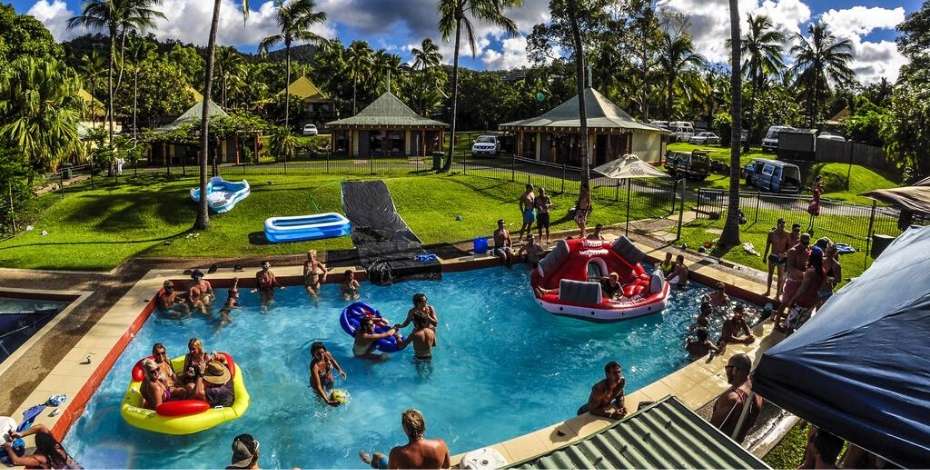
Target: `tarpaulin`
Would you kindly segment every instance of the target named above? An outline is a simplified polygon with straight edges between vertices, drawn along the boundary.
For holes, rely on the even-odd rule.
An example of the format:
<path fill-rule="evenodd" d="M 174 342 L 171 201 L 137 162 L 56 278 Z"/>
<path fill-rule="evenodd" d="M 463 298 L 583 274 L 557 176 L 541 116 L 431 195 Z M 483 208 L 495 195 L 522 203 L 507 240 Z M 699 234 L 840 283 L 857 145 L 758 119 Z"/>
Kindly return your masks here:
<path fill-rule="evenodd" d="M 753 375 L 754 390 L 781 407 L 826 430 L 903 467 L 930 467 L 930 227 L 910 229 L 897 238 L 865 272 L 842 288 L 798 331 L 764 353 Z"/>

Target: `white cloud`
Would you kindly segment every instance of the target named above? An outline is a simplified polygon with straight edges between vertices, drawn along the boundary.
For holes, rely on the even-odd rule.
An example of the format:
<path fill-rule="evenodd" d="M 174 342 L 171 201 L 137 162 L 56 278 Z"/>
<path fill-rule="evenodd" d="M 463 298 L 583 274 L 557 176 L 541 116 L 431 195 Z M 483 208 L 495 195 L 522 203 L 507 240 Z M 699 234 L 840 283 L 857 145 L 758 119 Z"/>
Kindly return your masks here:
<path fill-rule="evenodd" d="M 862 37 L 877 29 L 892 29 L 905 20 L 905 12 L 903 7 L 892 9 L 877 7 L 868 8 L 863 6 L 855 6 L 851 8 L 840 10 L 831 9 L 821 14 L 821 19 L 837 37 L 850 39 Z"/>
<path fill-rule="evenodd" d="M 65 1 L 61 0 L 54 0 L 50 2 L 46 0 L 38 0 L 27 12 L 27 14 L 33 16 L 47 27 L 56 41 L 67 41 L 85 32 L 81 27 L 74 30 L 68 30 L 67 25 L 68 18 L 75 16 L 75 12 L 69 10 Z"/>
<path fill-rule="evenodd" d="M 530 64 L 526 51 L 527 41 L 526 37 L 521 35 L 516 37 L 503 39 L 501 42 L 501 50 L 490 49 L 485 49 L 481 59 L 487 69 L 492 70 L 505 70 L 529 66 Z"/>
<path fill-rule="evenodd" d="M 901 66 L 907 63 L 907 59 L 898 52 L 896 45 L 893 41 L 867 41 L 863 38 L 876 30 L 893 29 L 905 19 L 905 11 L 901 6 L 893 9 L 875 7 L 854 6 L 843 10 L 831 9 L 823 13 L 820 18 L 834 35 L 842 39 L 848 39 L 851 43 L 854 58 L 851 67 L 856 73 L 857 79 L 864 83 L 873 83 L 884 77 L 891 81 L 896 81 Z"/>

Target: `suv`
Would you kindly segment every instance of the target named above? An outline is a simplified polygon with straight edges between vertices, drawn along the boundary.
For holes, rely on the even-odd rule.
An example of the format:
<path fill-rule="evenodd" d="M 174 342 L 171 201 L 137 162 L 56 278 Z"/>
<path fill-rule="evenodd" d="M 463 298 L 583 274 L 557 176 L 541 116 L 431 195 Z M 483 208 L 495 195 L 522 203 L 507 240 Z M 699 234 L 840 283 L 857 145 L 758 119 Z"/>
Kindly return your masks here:
<path fill-rule="evenodd" d="M 473 142 L 471 152 L 473 156 L 496 156 L 500 149 L 500 141 L 496 135 L 479 135 Z"/>
<path fill-rule="evenodd" d="M 777 150 L 779 146 L 779 134 L 783 131 L 790 130 L 794 130 L 794 128 L 790 126 L 770 126 L 765 137 L 762 142 L 762 150 L 764 151 L 773 152 Z"/>
<path fill-rule="evenodd" d="M 669 127 L 672 132 L 677 140 L 687 142 L 691 137 L 694 133 L 694 128 L 692 122 L 682 121 L 673 121 L 669 123 Z"/>
<path fill-rule="evenodd" d="M 747 184 L 756 187 L 761 191 L 778 192 L 789 192 L 796 193 L 801 190 L 800 170 L 798 166 L 793 164 L 781 161 L 764 159 L 754 159 L 741 170 Z"/>
<path fill-rule="evenodd" d="M 302 131 L 302 135 L 307 136 L 314 136 L 318 135 L 318 130 L 315 124 L 309 123 L 308 123 L 303 126 Z"/>

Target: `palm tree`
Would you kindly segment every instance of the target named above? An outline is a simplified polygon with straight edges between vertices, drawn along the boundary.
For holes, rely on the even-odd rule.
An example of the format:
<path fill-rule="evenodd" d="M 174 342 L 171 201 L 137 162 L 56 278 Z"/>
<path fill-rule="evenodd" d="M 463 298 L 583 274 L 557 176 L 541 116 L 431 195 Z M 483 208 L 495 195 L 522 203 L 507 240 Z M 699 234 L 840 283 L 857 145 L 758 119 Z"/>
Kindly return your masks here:
<path fill-rule="evenodd" d="M 228 108 L 227 96 L 229 88 L 229 82 L 236 79 L 239 73 L 241 73 L 244 62 L 242 55 L 234 48 L 230 47 L 219 47 L 216 59 L 219 70 L 220 89 L 220 100 L 221 104 L 224 109 Z"/>
<path fill-rule="evenodd" d="M 98 84 L 104 73 L 106 67 L 104 58 L 95 50 L 92 50 L 90 54 L 82 56 L 79 68 L 85 79 L 89 84 L 91 89 L 89 91 L 92 97 L 90 104 L 91 121 L 96 123 L 96 93 L 98 89 Z"/>
<path fill-rule="evenodd" d="M 581 177 L 578 200 L 576 204 L 576 210 L 588 210 L 592 207 L 590 189 L 590 167 L 587 155 L 588 141 L 588 135 L 585 96 L 584 92 L 585 88 L 585 58 L 582 38 L 579 26 L 577 0 L 567 0 L 569 18 L 575 58 L 576 87 L 579 109 L 579 129 L 580 145 L 579 154 L 581 161 Z M 582 238 L 585 230 L 582 228 Z"/>
<path fill-rule="evenodd" d="M 347 71 L 352 80 L 352 103 L 353 115 L 357 114 L 357 86 L 358 80 L 369 75 L 373 66 L 373 52 L 368 45 L 366 41 L 353 41 L 347 50 L 345 56 Z"/>
<path fill-rule="evenodd" d="M 428 115 L 431 107 L 431 103 L 436 104 L 438 97 L 443 96 L 442 88 L 444 87 L 445 77 L 443 72 L 440 77 L 433 76 L 435 70 L 439 70 L 442 62 L 442 56 L 439 49 L 431 39 L 427 38 L 422 41 L 420 48 L 413 48 L 411 52 L 414 62 L 412 67 L 415 71 L 419 71 L 419 82 L 418 86 L 422 91 L 414 95 L 413 100 L 419 104 L 418 109 L 422 115 Z M 432 75 L 434 79 L 430 79 Z"/>
<path fill-rule="evenodd" d="M 780 74 L 784 67 L 782 52 L 786 38 L 785 34 L 778 30 L 774 29 L 772 21 L 765 15 L 754 16 L 750 13 L 747 17 L 749 28 L 741 43 L 741 53 L 745 58 L 742 67 L 742 72 L 748 75 L 751 85 L 751 96 L 749 104 L 748 116 L 749 138 L 747 144 L 752 141 L 757 127 L 754 118 L 755 106 L 758 92 L 764 84 L 767 77 Z"/>
<path fill-rule="evenodd" d="M 220 9 L 222 0 L 214 0 L 213 12 L 207 50 L 206 69 L 204 79 L 203 97 L 201 111 L 200 153 L 199 158 L 199 180 L 200 198 L 197 217 L 194 225 L 195 229 L 202 230 L 207 229 L 209 222 L 209 217 L 207 199 L 207 173 L 209 146 L 209 104 L 212 88 L 214 61 L 216 46 L 216 37 L 219 24 Z M 248 19 L 249 9 L 249 0 L 240 0 L 244 19 Z"/>
<path fill-rule="evenodd" d="M 133 58 L 133 64 L 132 68 L 133 76 L 133 94 L 132 115 L 133 137 L 134 146 L 136 145 L 138 124 L 137 126 L 138 92 L 138 78 L 141 67 L 141 61 L 148 57 L 149 54 L 154 51 L 155 47 L 153 43 L 134 34 L 130 39 L 129 46 L 130 53 Z"/>
<path fill-rule="evenodd" d="M 290 52 L 292 44 L 296 41 L 303 41 L 318 44 L 322 42 L 323 38 L 309 30 L 316 24 L 324 22 L 327 18 L 325 13 L 316 11 L 316 5 L 315 0 L 290 0 L 284 2 L 278 7 L 275 18 L 280 29 L 280 33 L 266 37 L 259 43 L 259 51 L 266 54 L 269 48 L 280 43 L 284 43 L 286 60 L 285 107 L 285 118 L 284 127 L 289 129 L 289 99 L 290 93 L 286 90 L 291 81 L 291 59 Z"/>
<path fill-rule="evenodd" d="M 421 42 L 421 48 L 411 48 L 411 54 L 414 60 L 413 67 L 414 70 L 418 70 L 425 71 L 441 65 L 442 56 L 437 45 L 435 45 L 431 39 L 427 38 Z"/>
<path fill-rule="evenodd" d="M 740 166 L 740 138 L 742 125 L 741 118 L 741 100 L 742 82 L 740 70 L 741 58 L 741 49 L 740 17 L 738 9 L 738 0 L 729 0 L 731 36 L 730 41 L 731 58 L 730 67 L 731 109 L 730 172 L 727 217 L 724 228 L 719 239 L 721 247 L 731 247 L 740 244 L 739 221 L 739 208 L 740 196 L 739 192 Z"/>
<path fill-rule="evenodd" d="M 373 74 L 378 85 L 392 76 L 396 79 L 399 78 L 401 67 L 401 58 L 397 55 L 389 53 L 382 49 L 374 53 L 373 60 Z M 393 92 L 391 83 L 386 83 L 387 91 Z"/>
<path fill-rule="evenodd" d="M 462 27 L 464 26 L 468 42 L 473 56 L 477 54 L 476 39 L 474 33 L 474 27 L 470 17 L 503 28 L 505 32 L 511 35 L 517 34 L 517 28 L 515 22 L 504 15 L 503 10 L 507 7 L 522 5 L 522 0 L 440 0 L 439 7 L 440 14 L 439 29 L 444 40 L 448 40 L 454 33 L 454 43 L 452 85 L 452 101 L 450 135 L 449 151 L 442 171 L 447 171 L 451 168 L 456 134 L 456 118 L 458 99 L 458 68 L 461 34 Z"/>
<path fill-rule="evenodd" d="M 688 34 L 678 34 L 674 36 L 666 32 L 663 35 L 659 52 L 658 63 L 660 70 L 665 81 L 666 92 L 665 103 L 665 117 L 669 120 L 673 119 L 674 89 L 681 87 L 681 78 L 684 72 L 690 67 L 701 67 L 705 62 L 703 57 L 694 52 L 692 40 Z"/>
<path fill-rule="evenodd" d="M 56 168 L 61 160 L 79 151 L 80 141 L 77 131 L 81 105 L 78 93 L 81 87 L 79 78 L 69 67 L 53 58 L 38 58 L 30 56 L 21 56 L 5 66 L 0 74 L 0 114 L 9 117 L 0 128 L 0 143 L 19 153 L 31 170 L 28 179 L 31 186 L 35 174 Z"/>
<path fill-rule="evenodd" d="M 155 18 L 166 18 L 163 14 L 153 8 L 162 2 L 160 0 L 87 0 L 84 4 L 80 15 L 70 18 L 66 24 L 69 29 L 83 27 L 93 30 L 107 30 L 109 42 L 107 114 L 109 122 L 108 137 L 108 145 L 112 147 L 114 128 L 114 72 L 116 57 L 117 42 L 120 36 L 131 30 L 141 30 L 153 26 Z"/>
<path fill-rule="evenodd" d="M 838 39 L 828 30 L 825 24 L 819 22 L 809 27 L 809 39 L 797 34 L 798 44 L 791 48 L 791 53 L 795 55 L 795 64 L 793 68 L 798 74 L 798 82 L 804 85 L 807 103 L 809 120 L 809 127 L 815 127 L 820 105 L 830 91 L 830 83 L 843 84 L 851 82 L 854 78 L 854 73 L 848 65 L 852 58 L 852 43 L 847 39 Z"/>

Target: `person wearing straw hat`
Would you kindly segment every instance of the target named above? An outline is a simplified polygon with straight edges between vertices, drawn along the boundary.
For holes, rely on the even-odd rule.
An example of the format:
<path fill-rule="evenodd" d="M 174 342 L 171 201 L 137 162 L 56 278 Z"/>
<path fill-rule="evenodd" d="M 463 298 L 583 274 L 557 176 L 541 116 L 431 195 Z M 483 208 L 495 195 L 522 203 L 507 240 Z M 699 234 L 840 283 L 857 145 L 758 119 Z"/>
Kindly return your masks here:
<path fill-rule="evenodd" d="M 207 364 L 202 374 L 198 374 L 195 380 L 194 394 L 194 398 L 207 401 L 211 407 L 220 406 L 231 406 L 235 400 L 232 381 L 230 372 L 226 365 L 217 360 L 211 360 Z"/>
<path fill-rule="evenodd" d="M 258 465 L 260 442 L 249 434 L 240 434 L 234 438 L 232 445 L 232 451 L 231 464 L 225 468 L 229 469 L 260 469 Z"/>

